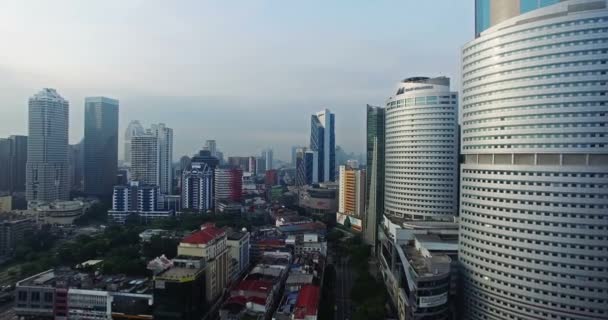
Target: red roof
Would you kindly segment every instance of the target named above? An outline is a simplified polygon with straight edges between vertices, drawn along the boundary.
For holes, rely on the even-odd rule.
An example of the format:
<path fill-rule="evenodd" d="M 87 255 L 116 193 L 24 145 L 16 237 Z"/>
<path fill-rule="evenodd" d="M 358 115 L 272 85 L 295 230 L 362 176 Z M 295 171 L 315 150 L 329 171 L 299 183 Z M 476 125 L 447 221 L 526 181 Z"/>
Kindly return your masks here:
<path fill-rule="evenodd" d="M 258 245 L 273 246 L 285 246 L 285 240 L 281 239 L 262 239 L 254 243 Z"/>
<path fill-rule="evenodd" d="M 295 305 L 294 316 L 295 319 L 303 319 L 307 316 L 315 316 L 317 315 L 319 299 L 320 295 L 320 290 L 319 286 L 313 285 L 304 285 L 299 292 Z"/>
<path fill-rule="evenodd" d="M 273 284 L 271 281 L 257 280 L 242 280 L 234 289 L 233 291 L 253 291 L 262 292 L 268 294 L 272 290 Z"/>
<path fill-rule="evenodd" d="M 183 238 L 181 242 L 191 244 L 206 244 L 211 241 L 225 234 L 225 230 L 215 227 L 215 224 L 205 224 L 201 226 L 201 230 L 195 232 Z"/>
<path fill-rule="evenodd" d="M 260 305 L 265 306 L 267 302 L 266 299 L 259 297 L 252 296 L 247 299 L 248 302 L 251 302 Z"/>

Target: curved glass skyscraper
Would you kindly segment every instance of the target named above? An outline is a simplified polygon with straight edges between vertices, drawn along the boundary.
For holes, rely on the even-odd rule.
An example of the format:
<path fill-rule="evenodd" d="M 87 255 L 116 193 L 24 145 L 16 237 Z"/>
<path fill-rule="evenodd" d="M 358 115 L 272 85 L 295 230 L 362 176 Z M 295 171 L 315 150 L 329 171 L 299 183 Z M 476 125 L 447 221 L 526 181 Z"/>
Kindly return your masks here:
<path fill-rule="evenodd" d="M 385 111 L 385 175 L 384 206 L 385 214 L 410 220 L 451 220 L 457 212 L 458 156 L 458 136 L 457 93 L 450 91 L 449 79 L 444 77 L 434 78 L 416 77 L 403 80 L 399 85 L 394 96 L 388 99 Z"/>
<path fill-rule="evenodd" d="M 464 156 L 461 175 L 460 234 L 460 261 L 463 267 L 466 319 L 608 319 L 608 105 L 608 11 L 606 0 L 569 0 L 512 17 L 487 29 L 463 48 L 462 152 Z"/>

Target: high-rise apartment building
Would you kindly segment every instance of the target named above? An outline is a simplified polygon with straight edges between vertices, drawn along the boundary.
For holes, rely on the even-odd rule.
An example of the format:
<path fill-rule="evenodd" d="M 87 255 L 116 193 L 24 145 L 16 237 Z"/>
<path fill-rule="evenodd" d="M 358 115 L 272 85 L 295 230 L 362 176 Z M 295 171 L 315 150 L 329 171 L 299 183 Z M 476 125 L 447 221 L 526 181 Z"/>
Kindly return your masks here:
<path fill-rule="evenodd" d="M 365 170 L 360 170 L 346 166 L 339 166 L 339 199 L 338 214 L 343 215 L 357 219 L 359 221 L 363 221 L 365 218 L 365 207 L 366 191 L 365 186 L 366 182 L 365 178 L 366 174 Z"/>
<path fill-rule="evenodd" d="M 457 93 L 450 91 L 450 80 L 444 77 L 433 78 L 421 77 L 407 78 L 399 83 L 394 95 L 389 98 L 386 105 L 385 136 L 385 201 L 384 206 L 385 214 L 410 220 L 451 220 L 457 215 L 458 173 L 458 128 Z"/>
<path fill-rule="evenodd" d="M 263 157 L 260 157 L 256 158 L 256 163 L 255 170 L 256 175 L 263 175 L 266 171 L 266 162 L 264 158 Z"/>
<path fill-rule="evenodd" d="M 131 180 L 135 180 L 139 181 L 143 184 L 159 186 L 160 182 L 160 162 L 159 145 L 157 136 L 149 133 L 147 134 L 133 136 L 131 140 Z"/>
<path fill-rule="evenodd" d="M 69 114 L 69 103 L 53 89 L 45 88 L 33 96 L 29 100 L 28 125 L 28 145 L 26 171 L 26 200 L 31 201 L 69 200 L 68 159 L 68 136 Z"/>
<path fill-rule="evenodd" d="M 243 169 L 236 167 L 231 167 L 229 168 L 219 168 L 215 170 L 215 197 L 216 203 L 221 200 L 228 200 L 238 202 L 240 202 L 242 198 L 243 178 Z"/>
<path fill-rule="evenodd" d="M 477 25 L 485 25 L 478 37 L 464 46 L 462 54 L 462 146 L 460 218 L 460 261 L 463 267 L 465 319 L 608 319 L 608 167 L 608 74 L 608 3 L 604 0 L 569 0 L 527 12 L 518 6 L 531 1 L 491 1 L 509 4 L 521 10 L 499 23 L 487 25 L 488 13 L 494 14 L 494 7 L 484 11 L 477 7 Z M 537 4 L 557 1 L 532 1 Z"/>
<path fill-rule="evenodd" d="M 129 123 L 127 130 L 125 131 L 124 142 L 124 161 L 126 165 L 131 165 L 131 152 L 132 148 L 131 145 L 131 141 L 133 137 L 145 134 L 145 130 L 138 120 L 134 120 Z"/>
<path fill-rule="evenodd" d="M 119 108 L 118 100 L 102 97 L 85 97 L 84 142 L 84 183 L 85 193 L 89 195 L 102 196 L 107 196 L 111 194 L 116 180 L 118 153 L 118 130 Z"/>
<path fill-rule="evenodd" d="M 204 211 L 211 210 L 215 206 L 214 187 L 214 176 L 216 167 L 218 164 L 218 159 L 212 156 L 209 150 L 202 150 L 198 155 L 193 157 L 191 162 L 190 169 L 183 172 L 182 177 L 182 208 Z"/>
<path fill-rule="evenodd" d="M 317 152 L 318 156 L 318 181 L 322 182 L 335 181 L 336 162 L 335 151 L 335 115 L 326 109 L 311 116 L 311 124 L 310 149 Z"/>
<path fill-rule="evenodd" d="M 160 123 L 151 125 L 151 133 L 156 136 L 158 141 L 159 167 L 159 182 L 160 192 L 163 194 L 173 194 L 173 172 L 172 168 L 173 162 L 173 129 L 169 128 L 164 124 Z"/>

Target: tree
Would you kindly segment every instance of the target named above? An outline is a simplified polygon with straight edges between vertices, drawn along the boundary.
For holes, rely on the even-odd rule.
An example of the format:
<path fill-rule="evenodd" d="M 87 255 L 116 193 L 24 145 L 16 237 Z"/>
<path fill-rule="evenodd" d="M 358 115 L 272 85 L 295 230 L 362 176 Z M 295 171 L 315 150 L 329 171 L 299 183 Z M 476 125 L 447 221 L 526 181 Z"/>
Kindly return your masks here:
<path fill-rule="evenodd" d="M 344 227 L 349 230 L 351 229 L 351 225 L 350 218 L 347 216 L 344 221 Z"/>

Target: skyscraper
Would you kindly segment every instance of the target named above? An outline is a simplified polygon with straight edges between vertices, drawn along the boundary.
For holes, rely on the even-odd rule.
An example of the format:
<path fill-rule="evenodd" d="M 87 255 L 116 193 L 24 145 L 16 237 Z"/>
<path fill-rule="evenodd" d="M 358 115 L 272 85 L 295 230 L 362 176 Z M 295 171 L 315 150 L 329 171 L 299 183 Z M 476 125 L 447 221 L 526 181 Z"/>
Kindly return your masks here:
<path fill-rule="evenodd" d="M 133 136 L 131 140 L 131 180 L 136 180 L 146 185 L 150 185 L 159 186 L 160 179 L 159 175 L 160 171 L 160 159 L 158 138 L 154 134 L 149 133 L 141 135 Z"/>
<path fill-rule="evenodd" d="M 319 162 L 318 154 L 316 151 L 308 150 L 305 148 L 300 148 L 297 150 L 296 169 L 296 185 L 299 186 L 309 185 L 319 183 L 318 176 L 319 178 L 319 170 L 318 166 Z"/>
<path fill-rule="evenodd" d="M 69 145 L 68 150 L 68 154 L 69 174 L 68 172 L 70 186 L 71 190 L 83 191 L 84 160 L 84 139 L 80 143 L 73 145 Z"/>
<path fill-rule="evenodd" d="M 359 221 L 365 221 L 365 201 L 366 197 L 365 193 L 366 173 L 364 170 L 360 170 L 343 165 L 339 167 L 339 203 L 338 212 L 340 214 L 355 218 Z M 357 227 L 361 227 L 360 223 Z"/>
<path fill-rule="evenodd" d="M 461 201 L 460 208 L 460 247 L 459 258 L 463 268 L 465 319 L 608 319 L 608 154 L 607 57 L 608 7 L 606 1 L 570 0 L 515 16 L 486 29 L 474 40 L 464 46 L 462 55 L 463 85 Z M 478 25 L 483 18 L 477 11 Z M 516 5 L 521 1 L 504 1 Z"/>
<path fill-rule="evenodd" d="M 211 156 L 216 157 L 217 149 L 216 140 L 206 140 L 205 145 L 205 149 L 209 151 Z"/>
<path fill-rule="evenodd" d="M 273 168 L 273 150 L 269 148 L 269 149 L 264 150 L 262 153 L 262 158 L 266 159 L 265 160 L 265 170 L 272 170 Z"/>
<path fill-rule="evenodd" d="M 151 127 L 151 132 L 157 137 L 159 154 L 159 182 L 160 192 L 163 194 L 172 194 L 172 188 L 173 172 L 172 168 L 173 162 L 173 129 L 167 127 L 162 123 L 158 124 L 153 124 Z"/>
<path fill-rule="evenodd" d="M 134 120 L 129 123 L 127 130 L 125 131 L 124 142 L 124 161 L 126 165 L 131 165 L 131 142 L 132 138 L 136 136 L 145 134 L 145 130 L 138 120 Z"/>
<path fill-rule="evenodd" d="M 28 136 L 13 135 L 8 138 L 11 142 L 11 187 L 13 192 L 24 192 L 26 183 L 26 172 Z"/>
<path fill-rule="evenodd" d="M 84 144 L 84 181 L 85 193 L 89 195 L 104 196 L 110 196 L 113 191 L 113 187 L 116 181 L 118 154 L 118 129 L 119 107 L 118 100 L 102 97 L 85 97 Z"/>
<path fill-rule="evenodd" d="M 310 149 L 317 152 L 319 161 L 318 167 L 319 171 L 318 181 L 322 182 L 331 181 L 335 181 L 335 172 L 336 168 L 335 157 L 335 115 L 326 109 L 311 116 L 311 126 Z"/>
<path fill-rule="evenodd" d="M 11 191 L 11 164 L 12 144 L 10 139 L 4 138 L 0 138 L 0 192 L 7 192 Z"/>
<path fill-rule="evenodd" d="M 384 206 L 385 214 L 410 220 L 452 220 L 457 215 L 458 173 L 458 132 L 457 93 L 450 91 L 450 79 L 443 77 L 433 78 L 421 77 L 407 78 L 398 84 L 395 95 L 390 97 L 386 105 L 385 148 L 385 201 Z"/>
<path fill-rule="evenodd" d="M 68 161 L 68 139 L 69 105 L 68 101 L 61 97 L 55 89 L 45 88 L 33 96 L 29 100 L 28 125 L 28 146 L 26 172 L 26 200 L 31 201 L 69 200 Z"/>

